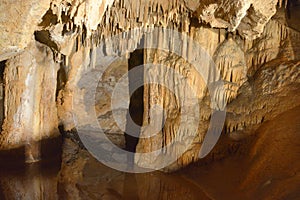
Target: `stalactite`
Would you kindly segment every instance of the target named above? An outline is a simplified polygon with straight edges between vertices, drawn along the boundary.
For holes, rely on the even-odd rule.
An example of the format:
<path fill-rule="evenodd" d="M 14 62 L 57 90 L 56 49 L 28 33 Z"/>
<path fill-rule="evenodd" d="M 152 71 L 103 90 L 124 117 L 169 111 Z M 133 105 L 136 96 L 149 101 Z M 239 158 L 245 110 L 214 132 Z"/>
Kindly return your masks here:
<path fill-rule="evenodd" d="M 208 13 L 207 23 L 220 29 L 208 28 L 202 24 L 193 24 L 191 18 L 198 17 L 200 21 L 205 21 L 198 16 L 198 10 L 193 14 L 186 6 L 183 1 L 174 0 L 168 1 L 153 0 L 149 1 L 143 0 L 132 1 L 128 0 L 104 1 L 97 0 L 93 1 L 72 0 L 51 0 L 50 11 L 57 16 L 57 22 L 45 28 L 51 33 L 51 39 L 59 46 L 55 58 L 56 62 L 65 62 L 66 68 L 70 68 L 71 73 L 76 74 L 71 81 L 76 81 L 81 70 L 88 69 L 88 67 L 96 67 L 94 63 L 89 66 L 84 60 L 95 63 L 95 49 L 98 45 L 104 45 L 103 51 L 107 55 L 127 55 L 138 46 L 145 30 L 155 27 L 171 28 L 184 34 L 180 41 L 176 41 L 169 35 L 163 32 L 157 37 L 146 38 L 146 44 L 154 44 L 158 41 L 165 46 L 165 42 L 169 42 L 170 50 L 181 48 L 182 59 L 161 51 L 151 52 L 152 60 L 147 60 L 165 65 L 169 70 L 161 70 L 153 72 L 154 79 L 156 73 L 174 77 L 169 81 L 179 85 L 172 84 L 175 95 L 183 98 L 176 99 L 165 89 L 157 85 L 148 87 L 149 108 L 154 103 L 149 99 L 156 93 L 162 95 L 161 99 L 157 97 L 169 110 L 167 114 L 169 123 L 161 132 L 161 146 L 167 145 L 175 138 L 177 129 L 175 125 L 179 123 L 180 103 L 184 100 L 189 101 L 185 92 L 187 85 L 176 79 L 169 69 L 173 69 L 183 75 L 189 84 L 197 86 L 196 94 L 198 98 L 204 101 L 208 94 L 205 83 L 195 72 L 185 59 L 197 60 L 198 53 L 193 51 L 192 41 L 197 41 L 207 52 L 210 56 L 214 56 L 217 66 L 225 83 L 225 94 L 220 93 L 218 88 L 210 95 L 215 99 L 221 99 L 229 103 L 236 99 L 238 92 L 246 83 L 247 75 L 252 76 L 265 64 L 275 59 L 280 55 L 288 60 L 294 59 L 288 56 L 293 51 L 289 41 L 300 36 L 275 19 L 270 19 L 274 10 L 273 1 L 268 4 L 268 13 L 261 13 L 261 5 L 267 6 L 263 3 L 253 3 L 252 8 L 247 3 L 241 6 L 241 10 L 231 5 L 215 5 L 218 7 L 209 7 L 212 13 Z M 224 131 L 228 134 L 260 123 L 268 118 L 266 111 L 271 111 L 272 105 L 257 104 L 250 104 L 256 112 L 249 113 L 248 105 L 239 105 L 231 112 L 237 114 L 229 119 Z M 264 82 L 265 88 L 260 92 L 264 94 L 272 94 L 274 87 L 284 87 L 286 77 L 282 74 L 268 79 L 274 86 Z M 134 30 L 132 40 L 120 40 L 120 42 L 111 43 L 105 39 L 130 30 Z M 203 102 L 205 110 L 200 112 L 201 124 L 211 118 L 210 102 Z M 177 143 L 179 147 L 183 145 L 178 140 L 188 139 L 192 134 L 188 128 L 184 127 L 179 134 Z M 239 28 L 236 38 L 225 39 L 226 32 Z M 219 78 L 210 68 L 210 71 L 206 81 L 215 81 Z M 266 22 L 267 24 L 260 38 L 255 40 L 247 38 L 247 34 L 251 36 L 260 33 Z M 200 130 L 196 139 L 200 145 L 203 140 L 205 131 Z M 188 157 L 178 161 L 179 165 L 185 165 L 192 160 Z M 296 81 L 298 74 L 287 71 L 291 80 Z M 288 0 L 278 0 L 279 6 L 288 6 Z M 177 148 L 167 149 L 165 153 L 179 153 Z M 229 10 L 235 11 L 232 13 L 223 13 L 222 6 Z M 266 71 L 262 79 L 273 73 L 278 72 Z M 208 22 L 213 16 L 219 16 L 213 23 Z M 78 66 L 73 62 L 77 59 L 83 62 Z M 74 85 L 69 87 L 78 95 Z M 126 33 L 119 37 L 130 38 Z M 54 31 L 61 26 L 63 31 Z M 249 74 L 244 73 L 244 69 L 249 70 Z M 284 41 L 287 47 L 282 50 Z M 279 81 L 274 83 L 274 79 Z M 262 109 L 263 105 L 267 107 Z M 168 41 L 170 37 L 172 41 Z"/>
<path fill-rule="evenodd" d="M 283 7 L 283 5 L 286 9 L 287 8 L 288 2 L 290 0 L 278 0 L 278 3 L 279 7 Z"/>

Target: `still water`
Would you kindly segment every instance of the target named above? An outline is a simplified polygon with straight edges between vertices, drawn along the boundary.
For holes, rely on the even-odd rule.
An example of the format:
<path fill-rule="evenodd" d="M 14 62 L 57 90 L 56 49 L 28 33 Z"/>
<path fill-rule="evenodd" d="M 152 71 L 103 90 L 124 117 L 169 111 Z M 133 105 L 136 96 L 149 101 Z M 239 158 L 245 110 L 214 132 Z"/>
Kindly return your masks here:
<path fill-rule="evenodd" d="M 40 163 L 15 166 L 16 167 L 2 167 L 0 173 L 0 199 L 24 199 L 28 200 L 39 199 L 113 199 L 129 199 L 131 200 L 138 199 L 209 199 L 201 189 L 178 173 L 164 174 L 161 172 L 155 172 L 144 174 L 132 174 L 120 172 L 109 168 L 103 165 L 96 160 L 87 152 L 78 148 L 68 140 L 63 148 L 62 160 L 58 159 L 50 160 Z"/>

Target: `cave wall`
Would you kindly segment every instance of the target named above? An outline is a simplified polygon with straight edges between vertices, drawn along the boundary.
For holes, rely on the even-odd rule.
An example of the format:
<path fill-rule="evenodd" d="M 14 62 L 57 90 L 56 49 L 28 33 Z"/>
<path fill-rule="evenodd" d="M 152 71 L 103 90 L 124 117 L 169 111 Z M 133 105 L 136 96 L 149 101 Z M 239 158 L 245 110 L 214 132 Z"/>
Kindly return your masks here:
<path fill-rule="evenodd" d="M 58 134 L 58 124 L 62 124 L 66 132 L 80 126 L 92 126 L 100 122 L 112 140 L 120 146 L 124 145 L 124 134 L 126 120 L 121 120 L 121 128 L 116 126 L 109 109 L 112 91 L 120 77 L 126 72 L 129 55 L 137 48 L 142 39 L 144 29 L 156 27 L 170 28 L 185 34 L 201 45 L 213 60 L 220 71 L 220 77 L 224 80 L 226 91 L 223 97 L 227 103 L 227 118 L 223 132 L 230 135 L 239 130 L 252 130 L 263 121 L 270 119 L 284 110 L 297 105 L 299 101 L 297 94 L 288 100 L 280 96 L 290 95 L 299 82 L 299 53 L 300 35 L 293 17 L 288 15 L 285 7 L 289 7 L 288 1 L 270 0 L 266 1 L 246 0 L 191 1 L 179 0 L 170 1 L 88 0 L 55 0 L 38 2 L 33 0 L 21 1 L 17 4 L 3 0 L 0 6 L 0 42 L 0 61 L 7 60 L 5 67 L 4 122 L 0 142 L 1 149 L 7 149 L 29 144 Z M 191 65 L 182 58 L 159 50 L 146 50 L 144 54 L 144 62 L 164 65 L 167 68 L 155 68 L 145 74 L 145 79 L 154 80 L 174 70 L 180 73 L 186 78 L 185 82 L 178 80 L 166 80 L 177 93 L 172 93 L 167 89 L 151 83 L 144 88 L 144 111 L 143 126 L 151 122 L 151 109 L 156 103 L 166 109 L 166 125 L 157 136 L 148 140 L 140 140 L 137 149 L 141 151 L 150 151 L 162 147 L 171 141 L 178 127 L 179 122 L 185 115 L 179 116 L 180 101 L 187 101 L 191 98 L 185 89 L 187 82 L 197 88 L 196 95 L 200 104 L 191 104 L 189 109 L 194 112 L 193 107 L 200 106 L 200 120 L 197 133 L 192 132 L 193 140 L 189 139 L 191 127 L 188 120 L 179 134 L 179 140 L 193 141 L 188 151 L 167 170 L 174 170 L 196 161 L 207 129 L 211 111 L 208 91 L 201 77 L 194 72 Z M 118 43 L 111 44 L 103 42 L 106 37 L 134 29 L 133 40 L 122 40 Z M 62 87 L 57 92 L 57 69 L 64 71 L 65 79 Z M 125 108 L 130 99 L 122 99 L 117 110 L 120 116 L 127 112 Z M 164 153 L 177 153 L 185 144 L 179 143 Z M 140 166 L 150 161 L 145 157 L 135 159 Z M 86 107 L 87 101 L 96 101 L 96 107 Z M 149 42 L 167 38 L 163 35 L 157 38 L 149 38 Z M 99 84 L 94 88 L 85 88 L 89 84 L 94 86 L 95 81 Z M 188 56 L 190 50 L 183 48 L 182 52 Z M 103 74 L 102 81 L 98 83 L 98 74 Z M 85 76 L 89 76 L 85 83 L 81 83 Z M 29 160 L 34 160 L 34 156 L 29 154 Z M 151 162 L 158 162 L 155 156 Z M 96 109 L 96 117 L 92 114 Z M 115 61 L 121 55 L 120 61 Z"/>
<path fill-rule="evenodd" d="M 224 126 L 223 133 L 233 138 L 239 138 L 251 135 L 262 122 L 272 119 L 287 108 L 298 104 L 299 95 L 293 95 L 296 91 L 299 84 L 299 56 L 298 52 L 299 32 L 289 28 L 283 11 L 281 10 L 268 22 L 260 38 L 254 40 L 244 39 L 239 35 L 235 35 L 207 28 L 208 34 L 202 35 L 203 29 L 191 28 L 195 32 L 190 31 L 191 36 L 203 46 L 212 57 L 224 81 L 227 117 Z M 168 67 L 155 68 L 144 76 L 150 79 L 154 79 L 168 74 L 171 68 L 182 72 L 186 78 L 181 84 L 175 85 L 179 81 L 174 78 L 173 83 L 182 95 L 175 95 L 164 88 L 157 85 L 148 85 L 145 91 L 146 103 L 144 121 L 146 126 L 153 117 L 148 111 L 157 104 L 161 104 L 167 111 L 165 124 L 163 130 L 150 139 L 140 139 L 138 150 L 151 152 L 168 145 L 176 136 L 180 138 L 175 145 L 169 148 L 165 154 L 174 154 L 185 151 L 183 156 L 165 170 L 174 170 L 199 160 L 199 152 L 208 128 L 211 114 L 210 95 L 205 84 L 192 69 L 191 64 L 169 53 L 158 50 L 150 50 L 145 53 L 149 63 L 157 63 Z M 192 123 L 185 124 L 187 130 L 179 129 L 180 118 L 185 116 L 181 112 L 180 100 L 174 96 L 188 98 L 189 92 L 185 86 L 185 82 L 190 82 L 194 87 L 198 87 L 196 93 L 199 99 L 200 111 L 200 121 L 198 125 L 197 136 L 189 138 L 188 130 L 193 130 Z M 159 156 L 150 158 L 142 156 L 137 158 L 138 165 L 145 166 L 152 162 L 155 167 L 156 162 L 161 163 Z M 216 157 L 222 157 L 224 153 L 216 151 Z M 185 152 L 187 142 L 192 145 Z M 187 115 L 193 115 L 190 110 Z M 195 108 L 195 105 L 189 104 Z"/>

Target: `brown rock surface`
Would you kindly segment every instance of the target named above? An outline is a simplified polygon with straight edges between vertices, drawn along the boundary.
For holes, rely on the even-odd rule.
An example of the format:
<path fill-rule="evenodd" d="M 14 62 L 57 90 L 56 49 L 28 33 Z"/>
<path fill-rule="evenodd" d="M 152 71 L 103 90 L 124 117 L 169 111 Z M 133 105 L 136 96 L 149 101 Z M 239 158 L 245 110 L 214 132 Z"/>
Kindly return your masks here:
<path fill-rule="evenodd" d="M 43 16 L 46 12 L 50 4 L 50 0 L 39 1 L 33 0 L 25 0 L 27 1 L 20 0 L 16 1 L 2 0 L 0 6 L 0 59 L 1 61 L 12 57 L 17 54 L 25 48 L 32 40 L 34 31 L 37 29 L 37 25 L 41 22 Z"/>
<path fill-rule="evenodd" d="M 279 115 L 272 120 L 266 122 L 257 130 L 252 138 L 245 138 L 239 142 L 238 148 L 232 146 L 233 154 L 224 159 L 215 162 L 198 164 L 198 166 L 192 166 L 187 168 L 182 171 L 182 176 L 189 180 L 192 179 L 192 182 L 201 188 L 213 199 L 222 199 L 229 197 L 232 199 L 290 199 L 299 199 L 299 183 L 300 179 L 299 174 L 300 167 L 298 156 L 300 152 L 299 145 L 299 106 L 298 106 Z M 231 140 L 231 145 L 235 144 L 229 136 L 225 136 L 218 145 L 216 149 L 221 148 L 227 139 Z M 224 153 L 224 149 L 219 153 Z M 217 155 L 217 152 L 212 153 Z"/>
<path fill-rule="evenodd" d="M 185 59 L 192 55 L 191 50 L 182 36 L 182 41 L 170 41 L 172 48 L 181 48 L 182 58 L 166 52 L 148 49 L 144 51 L 144 61 L 163 65 L 169 68 L 154 68 L 145 73 L 144 79 L 154 80 L 175 70 L 183 76 L 185 80 L 166 79 L 176 93 L 154 84 L 144 86 L 144 113 L 143 122 L 145 126 L 154 119 L 150 112 L 151 108 L 157 103 L 166 110 L 166 125 L 154 138 L 147 140 L 141 139 L 136 148 L 141 151 L 152 151 L 172 142 L 177 131 L 180 120 L 184 118 L 184 124 L 178 133 L 179 137 L 172 149 L 160 153 L 176 154 L 187 147 L 186 141 L 192 142 L 187 151 L 165 171 L 176 170 L 198 160 L 198 154 L 207 130 L 211 112 L 210 95 L 227 101 L 227 116 L 223 132 L 238 137 L 246 137 L 255 131 L 263 121 L 271 120 L 279 114 L 299 105 L 299 96 L 293 93 L 299 89 L 300 28 L 297 21 L 298 1 L 220 0 L 190 1 L 176 0 L 172 1 L 92 0 L 63 0 L 41 1 L 27 0 L 14 3 L 4 0 L 0 4 L 0 61 L 5 60 L 4 89 L 4 122 L 0 140 L 1 150 L 27 146 L 28 160 L 35 160 L 37 150 L 29 150 L 40 147 L 34 143 L 58 134 L 58 124 L 64 125 L 64 130 L 73 130 L 78 126 L 93 126 L 99 122 L 118 146 L 124 146 L 124 136 L 110 114 L 111 93 L 117 82 L 126 71 L 126 58 L 143 42 L 168 41 L 167 35 L 145 38 L 143 31 L 154 27 L 169 28 L 184 34 L 200 44 L 213 60 L 220 71 L 220 76 L 208 77 L 215 81 L 221 77 L 225 84 L 225 95 L 217 93 L 209 94 L 204 81 L 207 77 L 200 77 Z M 127 40 L 120 40 L 110 46 L 108 42 L 102 41 L 108 37 L 132 29 L 134 38 Z M 199 104 L 191 101 L 192 97 L 186 91 L 187 83 L 197 88 L 196 95 Z M 99 80 L 98 74 L 103 72 L 103 78 L 95 87 L 95 91 L 85 87 Z M 149 161 L 147 157 L 135 158 L 138 165 L 144 165 Z M 125 56 L 106 70 L 106 67 L 120 55 Z M 194 117 L 199 114 L 201 121 L 196 125 L 191 125 Z M 115 109 L 120 114 L 126 112 L 123 105 Z M 180 101 L 189 102 L 185 111 L 180 105 Z M 95 107 L 87 107 L 86 104 L 97 101 Z M 195 106 L 201 106 L 200 112 L 195 114 Z M 160 162 L 159 157 L 153 157 L 151 162 Z M 129 99 L 119 99 L 119 102 L 128 103 Z M 126 120 L 122 120 L 122 127 L 126 126 Z M 186 112 L 179 116 L 181 110 Z M 194 113 L 189 119 L 190 113 Z"/>
<path fill-rule="evenodd" d="M 26 146 L 27 151 L 27 161 L 30 162 L 39 159 L 39 150 L 40 152 L 39 142 L 59 135 L 56 102 L 56 91 L 57 71 L 59 67 L 53 60 L 53 56 L 52 52 L 48 47 L 38 43 L 39 42 L 31 42 L 27 48 L 18 56 L 11 59 L 6 63 L 4 75 L 5 85 L 4 116 L 5 118 L 1 135 L 0 148 L 2 150 L 18 148 Z"/>

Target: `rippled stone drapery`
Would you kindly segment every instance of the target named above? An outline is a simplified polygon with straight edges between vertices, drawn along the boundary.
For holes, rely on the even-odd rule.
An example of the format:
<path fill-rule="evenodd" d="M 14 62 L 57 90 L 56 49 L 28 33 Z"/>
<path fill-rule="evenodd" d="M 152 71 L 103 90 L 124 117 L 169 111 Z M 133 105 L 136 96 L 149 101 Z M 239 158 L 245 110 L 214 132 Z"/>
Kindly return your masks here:
<path fill-rule="evenodd" d="M 160 26 L 169 28 L 188 34 L 204 48 L 214 60 L 221 71 L 221 75 L 226 82 L 227 89 L 226 98 L 232 104 L 228 105 L 228 118 L 225 125 L 225 132 L 229 133 L 258 124 L 270 117 L 269 111 L 279 112 L 284 109 L 276 103 L 250 101 L 256 91 L 261 91 L 264 95 L 277 94 L 280 90 L 280 86 L 289 88 L 290 80 L 297 82 L 300 38 L 299 32 L 288 27 L 284 10 L 278 8 L 287 6 L 287 1 L 270 0 L 266 1 L 252 0 L 185 1 L 179 0 L 170 1 L 96 0 L 57 0 L 45 1 L 25 0 L 18 3 L 2 0 L 0 7 L 0 60 L 7 60 L 5 78 L 6 82 L 5 91 L 5 120 L 1 137 L 1 145 L 2 149 L 26 144 L 30 141 L 40 140 L 48 137 L 57 131 L 58 120 L 64 125 L 66 130 L 74 129 L 72 106 L 73 99 L 77 104 L 75 109 L 85 112 L 82 102 L 85 93 L 84 89 L 78 87 L 78 82 L 85 68 L 92 67 L 93 60 L 89 57 L 95 53 L 94 48 L 105 38 L 118 33 L 139 27 L 149 27 Z M 207 127 L 206 122 L 209 118 L 210 114 L 204 86 L 200 83 L 199 94 L 203 99 L 203 110 L 200 114 L 203 121 L 202 128 L 198 133 L 199 137 L 195 141 L 195 147 L 179 160 L 174 169 L 180 167 L 197 160 L 193 155 L 201 145 L 201 140 Z M 58 94 L 59 119 L 57 119 L 55 101 L 56 73 L 59 64 L 63 64 L 67 79 L 64 86 Z M 172 111 L 175 101 L 167 91 L 150 85 L 146 90 L 145 95 L 153 93 L 161 97 L 162 103 L 168 105 L 167 110 Z M 126 44 L 115 44 L 113 51 L 122 51 L 130 46 L 135 47 L 143 36 L 136 30 L 136 40 Z M 167 55 L 161 54 L 162 63 L 176 69 L 176 59 L 169 59 Z M 145 57 L 149 56 L 149 61 L 158 56 L 159 52 L 146 52 Z M 165 142 L 171 138 L 172 133 L 165 130 Z M 183 68 L 190 67 L 184 61 L 178 60 Z M 270 84 L 262 80 L 251 81 L 254 76 L 258 79 L 271 80 Z M 50 47 L 49 48 L 32 41 L 35 35 L 36 40 Z M 140 148 L 148 148 L 151 144 L 142 144 Z M 88 124 L 90 119 L 86 118 L 83 123 Z M 100 118 L 107 113 L 100 111 Z M 282 75 L 283 73 L 289 74 L 291 78 Z M 251 109 L 244 105 L 251 104 Z M 279 83 L 272 82 L 275 78 Z M 170 124 L 170 130 L 175 127 Z"/>

